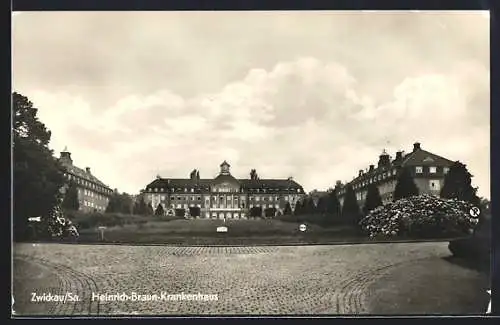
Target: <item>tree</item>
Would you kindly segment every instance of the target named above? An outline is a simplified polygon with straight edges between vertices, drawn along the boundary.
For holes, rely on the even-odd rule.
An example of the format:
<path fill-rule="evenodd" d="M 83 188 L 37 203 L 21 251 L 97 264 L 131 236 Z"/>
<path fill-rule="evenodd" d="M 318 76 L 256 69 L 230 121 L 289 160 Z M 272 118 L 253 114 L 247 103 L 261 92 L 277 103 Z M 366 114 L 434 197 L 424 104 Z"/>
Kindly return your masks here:
<path fill-rule="evenodd" d="M 340 203 L 337 194 L 337 190 L 333 190 L 328 193 L 327 198 L 327 214 L 329 214 L 337 217 L 340 216 L 341 212 Z"/>
<path fill-rule="evenodd" d="M 136 201 L 134 205 L 133 212 L 133 214 L 138 215 L 147 215 L 148 213 L 147 205 L 145 201 L 143 196 L 141 195 Z"/>
<path fill-rule="evenodd" d="M 361 216 L 360 209 L 356 197 L 354 190 L 351 184 L 346 185 L 346 190 L 343 203 L 342 210 L 342 217 L 345 221 L 354 225 L 357 225 L 360 220 Z"/>
<path fill-rule="evenodd" d="M 315 214 L 316 212 L 316 206 L 312 197 L 306 197 L 304 201 L 304 213 L 307 214 Z"/>
<path fill-rule="evenodd" d="M 396 186 L 395 187 L 393 200 L 396 201 L 400 199 L 409 197 L 419 195 L 419 190 L 415 183 L 412 175 L 408 167 L 402 168 L 397 180 Z"/>
<path fill-rule="evenodd" d="M 321 196 L 318 200 L 316 207 L 316 213 L 322 214 L 323 215 L 327 214 L 328 204 L 328 196 Z"/>
<path fill-rule="evenodd" d="M 54 208 L 59 204 L 62 197 L 61 189 L 65 183 L 61 164 L 56 160 L 48 146 L 52 134 L 37 117 L 38 110 L 28 98 L 20 94 L 14 92 L 12 97 L 13 109 L 13 141 L 14 151 L 13 158 L 14 162 L 13 171 L 13 217 L 14 239 L 22 240 L 27 230 L 28 218 L 32 216 L 41 216 L 45 219 L 49 219 Z"/>
<path fill-rule="evenodd" d="M 70 182 L 66 190 L 62 204 L 62 208 L 66 209 L 64 210 L 78 211 L 80 206 L 78 198 L 78 190 L 76 185 L 74 182 Z"/>
<path fill-rule="evenodd" d="M 283 214 L 286 215 L 291 215 L 292 213 L 291 206 L 289 202 L 286 202 L 286 203 Z"/>
<path fill-rule="evenodd" d="M 158 204 L 158 205 L 154 213 L 157 216 L 163 216 L 165 212 L 164 211 L 162 204 Z"/>
<path fill-rule="evenodd" d="M 470 203 L 475 206 L 479 206 L 480 202 L 480 198 L 476 195 L 477 189 L 472 186 L 471 183 L 472 176 L 467 169 L 465 164 L 463 164 L 458 161 L 453 163 L 445 177 L 443 186 L 439 195 L 443 198 L 450 199 L 455 199 L 465 201 Z"/>
<path fill-rule="evenodd" d="M 129 194 L 125 193 L 120 194 L 117 190 L 111 196 L 107 207 L 105 211 L 107 213 L 113 213 L 132 214 L 134 211 L 134 204 L 132 198 Z"/>
<path fill-rule="evenodd" d="M 262 207 L 257 207 L 255 206 L 251 208 L 249 212 L 250 212 L 250 216 L 253 217 L 261 217 L 262 215 L 262 211 L 263 213 Z"/>
<path fill-rule="evenodd" d="M 328 192 L 328 195 L 326 196 L 327 200 L 327 205 L 326 209 L 327 217 L 327 223 L 334 223 L 340 219 L 341 213 L 341 208 L 339 200 L 337 194 L 337 190 L 333 190 Z"/>
<path fill-rule="evenodd" d="M 294 215 L 303 215 L 304 213 L 304 199 L 302 200 L 298 200 L 296 203 L 294 211 Z"/>
<path fill-rule="evenodd" d="M 382 201 L 378 187 L 374 184 L 373 183 L 368 185 L 367 194 L 365 202 L 363 209 L 364 214 L 367 215 L 369 212 L 383 204 Z"/>
<path fill-rule="evenodd" d="M 154 210 L 152 206 L 152 203 L 150 202 L 147 204 L 146 215 L 152 215 L 154 214 Z"/>

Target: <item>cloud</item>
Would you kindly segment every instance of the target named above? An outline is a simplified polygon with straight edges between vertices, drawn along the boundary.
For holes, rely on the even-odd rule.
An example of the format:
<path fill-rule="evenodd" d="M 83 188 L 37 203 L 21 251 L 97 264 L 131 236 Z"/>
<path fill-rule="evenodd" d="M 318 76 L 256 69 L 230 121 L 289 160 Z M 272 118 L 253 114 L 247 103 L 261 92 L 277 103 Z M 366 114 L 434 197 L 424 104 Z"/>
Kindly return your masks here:
<path fill-rule="evenodd" d="M 168 177 L 187 177 L 193 168 L 199 169 L 202 177 L 215 177 L 222 160 L 229 160 L 235 177 L 247 177 L 251 168 L 256 168 L 261 178 L 283 178 L 292 176 L 309 190 L 329 188 L 338 179 L 349 182 L 358 171 L 376 163 L 384 147 L 392 154 L 399 149 L 410 150 L 415 141 L 421 141 L 423 148 L 453 160 L 462 160 L 469 166 L 481 195 L 489 196 L 489 38 L 486 24 L 478 21 L 474 15 L 426 14 L 362 15 L 323 13 L 308 13 L 210 15 L 192 14 L 187 22 L 184 14 L 76 14 L 60 15 L 50 14 L 22 15 L 14 27 L 14 87 L 40 107 L 40 118 L 53 132 L 51 145 L 57 152 L 67 144 L 77 165 L 92 167 L 93 173 L 111 186 L 135 194 L 158 174 Z M 51 19 L 66 26 L 65 30 L 48 23 Z"/>

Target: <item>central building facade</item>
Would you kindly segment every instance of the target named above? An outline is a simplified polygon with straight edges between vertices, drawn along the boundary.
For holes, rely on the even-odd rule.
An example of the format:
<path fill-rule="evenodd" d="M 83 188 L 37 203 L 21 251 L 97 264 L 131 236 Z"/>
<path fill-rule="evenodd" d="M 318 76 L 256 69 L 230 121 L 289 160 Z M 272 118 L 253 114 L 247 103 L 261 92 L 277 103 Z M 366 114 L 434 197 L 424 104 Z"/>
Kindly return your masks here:
<path fill-rule="evenodd" d="M 159 177 L 148 185 L 143 192 L 146 203 L 150 203 L 154 210 L 161 204 L 165 211 L 171 213 L 177 209 L 183 209 L 190 212 L 191 216 L 199 218 L 212 219 L 246 219 L 251 216 L 252 208 L 260 208 L 263 214 L 266 209 L 273 209 L 278 213 L 289 203 L 292 211 L 295 207 L 296 202 L 305 195 L 302 186 L 291 178 L 285 179 L 260 179 L 255 177 L 251 179 L 237 179 L 230 174 L 230 166 L 225 160 L 220 166 L 220 174 L 213 179 L 200 179 L 198 171 L 192 171 L 190 178 L 183 179 L 165 178 Z"/>

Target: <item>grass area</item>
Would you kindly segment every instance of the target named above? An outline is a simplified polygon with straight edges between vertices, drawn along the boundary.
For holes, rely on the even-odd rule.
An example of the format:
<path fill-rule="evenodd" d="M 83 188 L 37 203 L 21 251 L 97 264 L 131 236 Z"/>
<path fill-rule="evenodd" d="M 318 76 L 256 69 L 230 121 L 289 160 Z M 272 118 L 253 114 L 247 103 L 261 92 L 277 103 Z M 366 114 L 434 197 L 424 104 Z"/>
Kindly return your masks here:
<path fill-rule="evenodd" d="M 151 243 L 197 245 L 239 245 L 264 244 L 311 243 L 321 243 L 334 238 L 343 239 L 359 240 L 359 236 L 356 235 L 354 229 L 347 227 L 331 227 L 327 228 L 316 225 L 308 225 L 305 233 L 299 230 L 299 224 L 274 220 L 230 220 L 225 223 L 221 220 L 175 220 L 167 222 L 159 221 L 152 221 L 142 224 L 131 224 L 107 228 L 104 232 L 104 242 L 119 243 Z M 91 242 L 100 241 L 100 233 L 96 228 L 80 230 L 79 242 Z M 216 228 L 222 226 L 228 227 L 228 233 L 217 233 Z"/>
<path fill-rule="evenodd" d="M 357 243 L 415 241 L 415 238 L 376 238 L 370 239 L 352 226 L 324 224 L 324 216 L 313 215 L 309 216 L 286 216 L 275 219 L 257 219 L 235 220 L 201 219 L 186 219 L 177 217 L 128 215 L 122 214 L 69 212 L 65 214 L 77 226 L 80 236 L 76 242 L 85 243 L 156 244 L 191 245 L 267 245 L 312 244 Z M 216 228 L 226 226 L 229 232 L 217 233 Z M 307 229 L 303 232 L 299 230 L 300 224 L 307 224 Z M 104 238 L 101 237 L 100 226 L 105 226 Z M 448 239 L 441 237 L 440 242 Z"/>

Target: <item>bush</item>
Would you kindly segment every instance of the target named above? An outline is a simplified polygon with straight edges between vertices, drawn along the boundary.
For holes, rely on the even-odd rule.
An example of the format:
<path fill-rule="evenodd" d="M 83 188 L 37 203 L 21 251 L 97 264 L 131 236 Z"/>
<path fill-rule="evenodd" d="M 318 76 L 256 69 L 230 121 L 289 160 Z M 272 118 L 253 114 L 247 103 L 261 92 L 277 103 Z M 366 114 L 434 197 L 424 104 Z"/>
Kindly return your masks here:
<path fill-rule="evenodd" d="M 457 237 L 470 235 L 473 231 L 478 222 L 478 218 L 473 218 L 469 213 L 472 206 L 470 203 L 456 200 L 444 199 L 429 195 L 421 195 L 402 199 L 377 208 L 372 211 L 365 217 L 359 223 L 363 231 L 371 237 L 387 237 L 404 236 L 414 238 L 428 238 Z"/>

